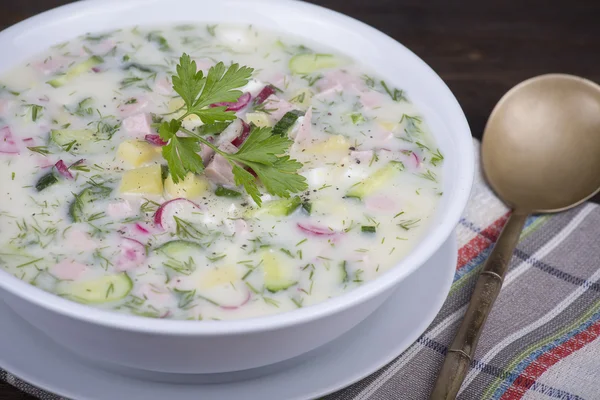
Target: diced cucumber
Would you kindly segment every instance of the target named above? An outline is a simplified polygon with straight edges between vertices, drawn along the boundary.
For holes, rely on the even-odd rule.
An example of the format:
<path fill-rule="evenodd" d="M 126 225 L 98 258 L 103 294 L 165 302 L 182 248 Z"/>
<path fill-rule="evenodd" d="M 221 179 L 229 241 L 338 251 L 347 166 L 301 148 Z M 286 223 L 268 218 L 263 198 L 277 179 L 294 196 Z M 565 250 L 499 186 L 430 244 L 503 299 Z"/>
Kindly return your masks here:
<path fill-rule="evenodd" d="M 268 117 L 268 114 L 263 112 L 248 112 L 246 115 L 246 121 L 251 124 L 253 124 L 258 127 L 270 127 L 271 123 Z"/>
<path fill-rule="evenodd" d="M 303 202 L 302 204 L 302 208 L 305 210 L 308 215 L 311 215 L 312 209 L 312 203 L 308 202 Z"/>
<path fill-rule="evenodd" d="M 89 70 L 96 65 L 103 63 L 103 59 L 101 57 L 94 55 L 85 61 L 71 67 L 66 73 L 46 82 L 55 88 L 65 85 L 68 81 L 77 76 Z"/>
<path fill-rule="evenodd" d="M 361 226 L 361 232 L 366 233 L 376 233 L 376 226 Z"/>
<path fill-rule="evenodd" d="M 349 278 L 347 268 L 347 263 L 345 260 L 340 263 L 341 281 L 343 283 L 344 283 L 348 282 Z"/>
<path fill-rule="evenodd" d="M 98 141 L 93 131 L 84 129 L 85 130 L 74 130 L 63 129 L 59 130 L 51 130 L 51 140 L 66 151 L 77 154 L 93 153 L 99 151 Z"/>
<path fill-rule="evenodd" d="M 295 196 L 288 199 L 283 199 L 271 201 L 267 203 L 263 203 L 262 207 L 258 209 L 251 211 L 249 216 L 253 217 L 257 217 L 262 215 L 281 216 L 287 216 L 293 213 L 302 203 L 301 197 Z"/>
<path fill-rule="evenodd" d="M 304 115 L 304 112 L 297 110 L 292 110 L 286 113 L 285 113 L 283 117 L 275 124 L 272 131 L 273 135 L 287 136 L 290 129 L 295 123 L 299 117 Z"/>
<path fill-rule="evenodd" d="M 267 251 L 262 255 L 262 264 L 264 275 L 265 288 L 272 293 L 287 289 L 292 286 L 296 285 L 298 281 L 293 275 L 295 269 L 287 267 L 290 263 L 283 262 L 272 252 Z"/>
<path fill-rule="evenodd" d="M 402 162 L 396 161 L 390 161 L 387 165 L 379 169 L 366 179 L 351 187 L 344 197 L 350 198 L 357 198 L 362 200 L 364 196 L 371 194 L 378 189 L 393 180 L 397 173 L 404 170 L 404 166 Z"/>
<path fill-rule="evenodd" d="M 71 203 L 69 207 L 69 215 L 73 222 L 80 222 L 84 221 L 92 214 L 91 212 L 93 208 L 93 203 L 97 201 L 108 197 L 113 190 L 104 186 L 91 186 L 82 190 L 79 194 L 75 195 L 75 199 Z"/>
<path fill-rule="evenodd" d="M 128 295 L 132 288 L 133 284 L 127 273 L 119 273 L 121 274 L 103 276 L 95 279 L 84 281 L 64 281 L 59 283 L 58 290 L 59 295 L 84 304 L 97 304 L 111 302 L 119 300 Z"/>
<path fill-rule="evenodd" d="M 332 54 L 310 53 L 302 53 L 291 58 L 289 64 L 290 71 L 295 74 L 309 74 L 316 71 L 324 69 L 337 67 L 345 64 L 344 60 Z"/>
<path fill-rule="evenodd" d="M 181 261 L 187 261 L 188 258 L 194 254 L 203 251 L 202 246 L 198 243 L 185 240 L 174 240 L 161 245 L 153 251 L 166 255 L 167 257 Z"/>
<path fill-rule="evenodd" d="M 219 186 L 215 191 L 215 195 L 221 197 L 225 197 L 236 198 L 241 196 L 241 193 L 237 191 L 225 188 L 221 186 Z"/>
<path fill-rule="evenodd" d="M 37 191 L 39 192 L 54 184 L 58 182 L 58 178 L 54 172 L 50 172 L 46 174 L 39 178 L 35 186 Z"/>
<path fill-rule="evenodd" d="M 365 120 L 364 116 L 360 113 L 353 113 L 349 115 L 351 119 L 353 124 L 357 125 L 358 124 L 365 122 Z"/>

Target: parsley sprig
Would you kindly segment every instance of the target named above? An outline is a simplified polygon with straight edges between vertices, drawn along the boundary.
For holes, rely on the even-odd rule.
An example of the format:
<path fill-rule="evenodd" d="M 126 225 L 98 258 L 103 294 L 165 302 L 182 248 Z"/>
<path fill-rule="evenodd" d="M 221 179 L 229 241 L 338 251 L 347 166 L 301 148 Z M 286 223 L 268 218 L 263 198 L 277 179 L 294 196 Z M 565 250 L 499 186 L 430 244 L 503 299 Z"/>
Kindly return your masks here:
<path fill-rule="evenodd" d="M 226 111 L 226 107 L 210 107 L 215 103 L 236 101 L 243 93 L 237 89 L 247 84 L 254 69 L 233 64 L 228 68 L 221 62 L 210 68 L 205 77 L 202 71 L 197 71 L 196 63 L 184 52 L 176 69 L 177 75 L 172 77 L 174 90 L 180 95 L 184 102 L 184 113 L 180 118 L 161 122 L 159 129 L 159 136 L 168 143 L 163 148 L 162 153 L 169 166 L 169 170 L 175 184 L 190 172 L 200 174 L 205 169 L 199 153 L 201 143 L 211 148 L 231 164 L 236 186 L 240 184 L 259 206 L 262 204 L 260 191 L 255 178 L 246 168 L 252 169 L 269 194 L 287 198 L 292 193 L 305 190 L 307 186 L 305 178 L 297 173 L 303 164 L 285 155 L 292 143 L 288 138 L 280 135 L 273 135 L 270 128 L 259 128 L 253 126 L 248 137 L 236 153 L 225 153 L 207 140 L 200 134 L 182 127 L 182 120 L 190 115 L 197 115 L 204 124 L 221 124 L 226 121 L 233 121 L 236 117 L 233 112 Z M 179 136 L 178 132 L 184 133 L 188 136 Z"/>

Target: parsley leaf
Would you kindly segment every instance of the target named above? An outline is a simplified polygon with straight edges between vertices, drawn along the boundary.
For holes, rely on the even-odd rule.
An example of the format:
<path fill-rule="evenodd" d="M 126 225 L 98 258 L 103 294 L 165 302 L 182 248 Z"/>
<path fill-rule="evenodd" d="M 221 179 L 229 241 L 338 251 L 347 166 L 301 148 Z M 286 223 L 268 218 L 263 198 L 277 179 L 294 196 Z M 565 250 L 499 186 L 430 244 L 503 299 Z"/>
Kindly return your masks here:
<path fill-rule="evenodd" d="M 169 122 L 164 122 L 160 125 L 159 134 L 162 139 L 169 142 L 162 149 L 163 156 L 167 161 L 173 182 L 178 183 L 180 179 L 183 180 L 189 172 L 194 173 L 201 173 L 204 169 L 202 158 L 197 154 L 200 150 L 200 145 L 195 137 L 178 137 L 176 134 L 181 127 L 181 122 L 177 120 L 172 120 Z"/>
<path fill-rule="evenodd" d="M 172 77 L 174 90 L 184 99 L 187 115 L 196 114 L 206 125 L 216 122 L 235 120 L 234 112 L 226 111 L 226 107 L 207 108 L 216 103 L 225 102 L 235 102 L 243 93 L 237 89 L 246 85 L 254 69 L 247 67 L 241 67 L 237 64 L 233 64 L 227 69 L 222 61 L 210 68 L 205 77 L 202 71 L 197 71 L 197 64 L 185 52 L 181 57 L 176 69 L 177 74 Z"/>
<path fill-rule="evenodd" d="M 197 72 L 197 63 L 191 59 L 188 54 L 184 54 L 180 57 L 180 61 L 176 68 L 177 75 L 172 76 L 173 89 L 180 95 L 189 109 L 193 104 L 197 98 L 205 84 L 205 79 L 201 70 Z"/>
<path fill-rule="evenodd" d="M 288 138 L 277 135 L 272 135 L 272 129 L 253 127 L 246 141 L 237 152 L 227 156 L 232 160 L 245 165 L 253 170 L 269 193 L 278 196 L 288 198 L 292 193 L 304 190 L 308 187 L 305 178 L 297 173 L 302 164 L 286 155 L 280 156 L 289 149 L 292 143 Z M 247 171 L 234 167 L 233 172 L 236 184 L 241 184 L 256 203 L 260 206 L 262 202 L 253 176 Z"/>

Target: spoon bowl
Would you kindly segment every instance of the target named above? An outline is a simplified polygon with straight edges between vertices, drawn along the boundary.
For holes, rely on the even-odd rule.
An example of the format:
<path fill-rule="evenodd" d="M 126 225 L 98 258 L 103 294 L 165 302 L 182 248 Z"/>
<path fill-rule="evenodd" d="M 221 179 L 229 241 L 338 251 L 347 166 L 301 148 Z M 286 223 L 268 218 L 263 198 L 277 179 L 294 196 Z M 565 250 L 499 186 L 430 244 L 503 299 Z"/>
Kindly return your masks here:
<path fill-rule="evenodd" d="M 512 89 L 498 102 L 488 121 L 482 143 L 482 163 L 487 180 L 499 197 L 514 209 L 530 213 L 561 211 L 574 206 L 595 195 L 600 190 L 600 86 L 586 79 L 562 74 L 549 74 L 526 80 Z"/>
<path fill-rule="evenodd" d="M 499 102 L 490 116 L 484 133 L 482 147 L 482 160 L 484 173 L 489 183 L 501 199 L 511 207 L 513 211 L 480 273 L 464 318 L 449 349 L 430 398 L 434 400 L 451 400 L 455 398 L 467 373 L 485 322 L 499 293 L 513 252 L 527 217 L 532 213 L 561 211 L 576 206 L 600 191 L 600 86 L 582 78 L 560 74 L 542 75 L 525 81 L 511 89 Z"/>

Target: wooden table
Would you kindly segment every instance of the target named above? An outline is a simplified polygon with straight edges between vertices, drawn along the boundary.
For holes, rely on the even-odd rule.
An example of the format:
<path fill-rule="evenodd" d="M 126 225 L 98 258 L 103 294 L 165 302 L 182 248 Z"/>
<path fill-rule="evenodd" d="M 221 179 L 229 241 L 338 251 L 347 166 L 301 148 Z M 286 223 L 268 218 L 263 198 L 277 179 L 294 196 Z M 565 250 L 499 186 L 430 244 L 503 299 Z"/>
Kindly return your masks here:
<path fill-rule="evenodd" d="M 480 138 L 487 118 L 495 103 L 510 87 L 527 78 L 544 73 L 557 72 L 577 74 L 600 83 L 600 26 L 597 19 L 600 14 L 600 2 L 593 0 L 568 1 L 564 0 L 521 0 L 517 1 L 495 0 L 458 0 L 314 0 L 312 2 L 348 14 L 377 28 L 403 43 L 429 64 L 445 81 L 457 97 L 467 116 L 474 136 Z M 65 0 L 22 0 L 18 1 L 4 1 L 0 13 L 0 29 L 43 11 L 70 2 Z M 26 395 L 0 382 L 0 400 L 32 399 Z M 600 196 L 596 196 L 595 201 L 600 203 Z"/>

